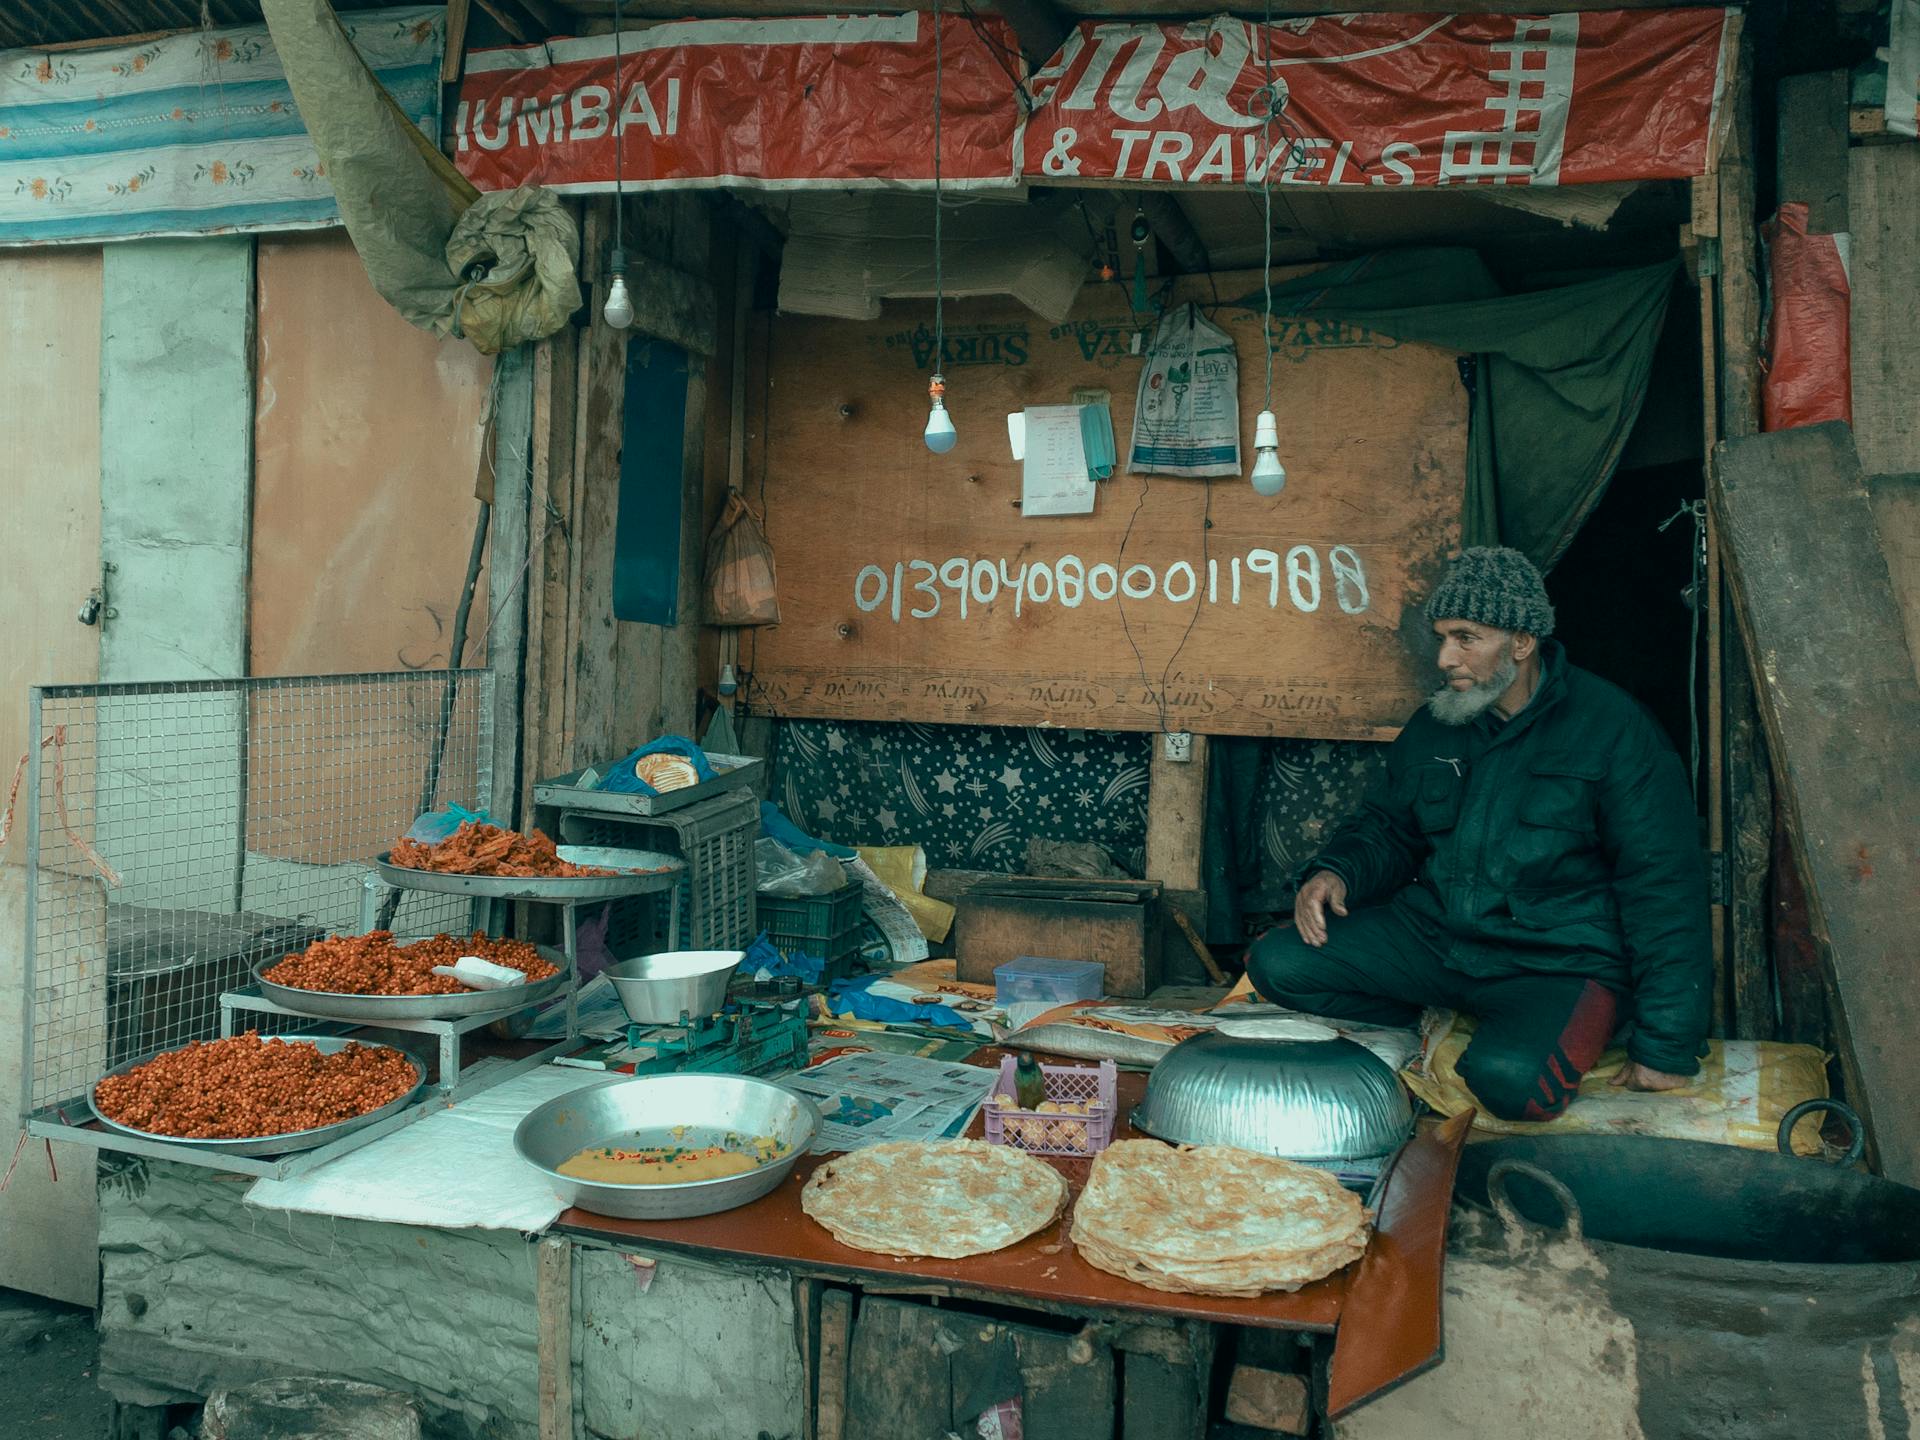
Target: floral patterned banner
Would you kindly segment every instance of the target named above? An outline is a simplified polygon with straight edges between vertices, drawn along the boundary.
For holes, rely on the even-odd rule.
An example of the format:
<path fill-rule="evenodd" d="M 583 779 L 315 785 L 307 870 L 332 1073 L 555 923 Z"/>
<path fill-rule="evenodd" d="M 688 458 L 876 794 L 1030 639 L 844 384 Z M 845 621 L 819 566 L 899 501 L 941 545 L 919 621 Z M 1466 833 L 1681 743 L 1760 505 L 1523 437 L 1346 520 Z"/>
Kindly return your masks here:
<path fill-rule="evenodd" d="M 141 44 L 97 50 L 0 52 L 0 247 L 161 236 L 323 227 L 339 220 L 332 191 L 302 122 L 265 25 L 185 32 Z M 352 12 L 342 22 L 358 50 L 407 115 L 437 142 L 441 120 L 439 72 L 446 35 L 443 7 Z"/>

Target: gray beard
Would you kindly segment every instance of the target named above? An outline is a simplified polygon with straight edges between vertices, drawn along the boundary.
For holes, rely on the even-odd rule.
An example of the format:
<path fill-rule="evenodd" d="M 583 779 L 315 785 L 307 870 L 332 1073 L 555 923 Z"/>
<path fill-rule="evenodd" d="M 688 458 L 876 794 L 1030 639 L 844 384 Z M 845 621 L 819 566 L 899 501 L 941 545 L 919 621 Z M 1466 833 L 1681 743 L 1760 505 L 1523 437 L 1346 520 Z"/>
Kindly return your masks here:
<path fill-rule="evenodd" d="M 1430 713 L 1442 723 L 1451 726 L 1462 726 L 1470 723 L 1491 708 L 1517 680 L 1518 667 L 1509 651 L 1488 680 L 1477 683 L 1467 691 L 1456 691 L 1446 685 L 1434 693 L 1427 702 Z"/>

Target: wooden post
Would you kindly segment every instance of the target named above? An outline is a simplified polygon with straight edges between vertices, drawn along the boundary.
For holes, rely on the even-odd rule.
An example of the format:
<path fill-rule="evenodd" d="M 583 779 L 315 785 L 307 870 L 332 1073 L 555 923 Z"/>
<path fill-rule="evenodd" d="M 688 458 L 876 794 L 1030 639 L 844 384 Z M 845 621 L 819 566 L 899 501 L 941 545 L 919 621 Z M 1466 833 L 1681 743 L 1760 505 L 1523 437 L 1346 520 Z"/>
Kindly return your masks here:
<path fill-rule="evenodd" d="M 538 1412 L 539 1440 L 574 1440 L 572 1382 L 572 1298 L 571 1243 L 561 1236 L 548 1236 L 537 1244 L 536 1298 L 538 1331 Z"/>
<path fill-rule="evenodd" d="M 1163 904 L 1197 920 L 1200 933 L 1205 933 L 1206 903 L 1202 875 L 1209 760 L 1207 736 L 1191 736 L 1192 756 L 1186 761 L 1167 760 L 1165 736 L 1155 735 L 1150 759 L 1145 879 L 1160 881 L 1164 888 Z M 1186 948 L 1175 927 L 1165 927 L 1169 942 L 1167 958 L 1184 953 Z"/>
<path fill-rule="evenodd" d="M 1774 1030 L 1767 894 L 1771 857 L 1772 787 L 1748 658 L 1740 641 L 1722 571 L 1722 552 L 1716 516 L 1708 509 L 1709 604 L 1711 752 L 1718 762 L 1718 832 L 1714 838 L 1723 902 L 1721 931 L 1727 983 L 1719 994 L 1727 1007 L 1724 1033 L 1746 1039 L 1771 1038 Z M 1719 169 L 1719 440 L 1758 434 L 1761 418 L 1759 365 L 1761 296 L 1756 225 L 1753 58 L 1751 46 L 1740 46 L 1729 133 Z"/>
<path fill-rule="evenodd" d="M 845 1440 L 848 1375 L 854 1305 L 853 1292 L 838 1288 L 826 1288 L 821 1295 L 818 1341 L 818 1373 L 813 1440 Z"/>
<path fill-rule="evenodd" d="M 1746 660 L 1729 617 L 1717 517 L 1709 507 L 1706 519 L 1705 629 L 1707 646 L 1706 785 L 1708 841 L 1714 877 L 1713 942 L 1715 981 L 1712 1034 L 1765 1036 L 1771 1034 L 1770 961 L 1765 905 L 1771 820 L 1771 792 Z M 1752 54 L 1736 27 L 1729 35 L 1737 57 L 1726 102 L 1726 133 L 1714 172 L 1693 181 L 1693 217 L 1684 240 L 1695 255 L 1700 290 L 1703 438 L 1708 467 L 1721 439 L 1755 433 L 1759 427 L 1759 299 L 1753 154 Z"/>
<path fill-rule="evenodd" d="M 487 662 L 494 672 L 492 805 L 495 818 L 506 824 L 517 823 L 523 683 L 528 613 L 526 583 L 529 554 L 529 497 L 534 385 L 532 346 L 523 345 L 498 357 L 502 372 L 495 428 L 494 490 L 487 597 Z"/>

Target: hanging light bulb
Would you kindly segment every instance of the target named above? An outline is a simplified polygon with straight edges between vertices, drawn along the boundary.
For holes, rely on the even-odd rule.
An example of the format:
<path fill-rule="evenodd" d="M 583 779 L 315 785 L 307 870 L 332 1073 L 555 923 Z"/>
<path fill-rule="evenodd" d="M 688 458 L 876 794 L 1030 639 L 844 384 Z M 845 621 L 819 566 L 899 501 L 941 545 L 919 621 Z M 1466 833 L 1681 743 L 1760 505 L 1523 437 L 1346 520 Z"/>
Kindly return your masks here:
<path fill-rule="evenodd" d="M 611 282 L 602 314 L 607 326 L 623 331 L 632 325 L 634 312 L 626 284 L 623 224 L 624 209 L 622 124 L 614 125 L 615 150 L 614 239 L 610 260 Z M 621 0 L 614 0 L 614 109 L 619 110 L 623 73 L 622 35 L 623 19 Z"/>
<path fill-rule="evenodd" d="M 1262 497 L 1276 497 L 1285 487 L 1287 475 L 1278 455 L 1277 419 L 1273 410 L 1273 348 L 1271 338 L 1273 302 L 1272 275 L 1272 129 L 1281 107 L 1272 72 L 1272 0 L 1268 0 L 1265 28 L 1262 33 L 1263 53 L 1267 82 L 1262 93 L 1264 98 L 1263 148 L 1269 159 L 1262 176 L 1264 219 L 1263 287 L 1265 302 L 1262 333 L 1265 364 L 1265 407 L 1256 417 L 1256 458 L 1249 478 L 1255 492 Z"/>
<path fill-rule="evenodd" d="M 936 373 L 932 378 L 929 386 L 930 410 L 923 437 L 929 450 L 936 454 L 945 454 L 953 448 L 957 441 L 957 432 L 944 403 L 945 384 L 943 375 Z"/>
<path fill-rule="evenodd" d="M 730 662 L 723 665 L 718 684 L 719 693 L 724 697 L 731 697 L 738 692 L 738 680 L 733 666 Z"/>
<path fill-rule="evenodd" d="M 1259 495 L 1269 497 L 1279 494 L 1286 484 L 1286 472 L 1277 455 L 1277 420 L 1274 412 L 1267 410 L 1259 413 L 1256 422 L 1256 458 L 1250 477 L 1253 488 Z"/>
<path fill-rule="evenodd" d="M 629 328 L 635 317 L 624 274 L 625 259 L 623 251 L 617 249 L 612 252 L 611 270 L 612 277 L 607 298 L 603 310 L 603 318 L 610 327 L 621 330 Z"/>

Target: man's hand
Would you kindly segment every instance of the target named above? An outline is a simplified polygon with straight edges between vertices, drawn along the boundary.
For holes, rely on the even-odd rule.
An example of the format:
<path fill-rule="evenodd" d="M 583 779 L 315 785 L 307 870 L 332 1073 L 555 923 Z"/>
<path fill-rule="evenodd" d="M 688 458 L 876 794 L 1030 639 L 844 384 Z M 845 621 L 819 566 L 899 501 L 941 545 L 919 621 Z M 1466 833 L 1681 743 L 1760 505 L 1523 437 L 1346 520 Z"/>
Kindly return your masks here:
<path fill-rule="evenodd" d="M 1647 1092 L 1669 1091 L 1685 1087 L 1692 1083 L 1691 1078 L 1660 1071 L 1631 1060 L 1610 1082 L 1612 1086 Z"/>
<path fill-rule="evenodd" d="M 1300 889 L 1296 898 L 1294 914 L 1297 932 L 1308 945 L 1317 948 L 1325 944 L 1327 937 L 1325 908 L 1330 905 L 1334 913 L 1342 917 L 1348 914 L 1345 904 L 1347 887 L 1343 879 L 1331 871 L 1321 870 L 1312 875 Z"/>

